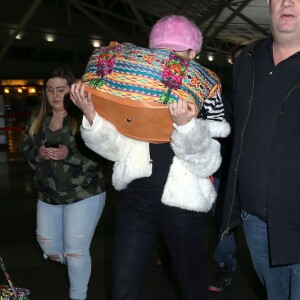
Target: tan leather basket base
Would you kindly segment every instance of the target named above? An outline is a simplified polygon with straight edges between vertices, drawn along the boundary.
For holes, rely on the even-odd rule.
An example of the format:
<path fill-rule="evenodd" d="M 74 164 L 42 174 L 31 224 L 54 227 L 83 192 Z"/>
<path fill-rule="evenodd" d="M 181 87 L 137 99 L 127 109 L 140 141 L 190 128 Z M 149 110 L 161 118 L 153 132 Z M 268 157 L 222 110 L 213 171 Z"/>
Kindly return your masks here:
<path fill-rule="evenodd" d="M 92 100 L 96 110 L 100 116 L 112 123 L 117 129 L 121 133 L 131 138 L 152 143 L 165 143 L 170 142 L 170 137 L 173 130 L 173 122 L 170 116 L 167 105 L 159 103 L 146 102 L 117 97 L 107 93 L 105 93 L 91 87 L 86 86 L 85 91 L 92 93 Z"/>

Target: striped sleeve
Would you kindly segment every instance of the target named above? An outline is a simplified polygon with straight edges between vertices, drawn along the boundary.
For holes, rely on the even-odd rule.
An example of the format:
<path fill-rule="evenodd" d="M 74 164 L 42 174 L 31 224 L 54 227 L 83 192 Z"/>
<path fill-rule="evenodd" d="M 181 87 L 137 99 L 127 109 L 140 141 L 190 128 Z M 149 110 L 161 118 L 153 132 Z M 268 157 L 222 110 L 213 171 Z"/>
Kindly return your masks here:
<path fill-rule="evenodd" d="M 221 96 L 219 91 L 218 91 L 204 101 L 204 103 L 203 107 L 201 111 L 200 118 L 203 119 L 211 120 L 216 121 L 223 121 L 225 115 L 224 111 L 224 107 Z"/>

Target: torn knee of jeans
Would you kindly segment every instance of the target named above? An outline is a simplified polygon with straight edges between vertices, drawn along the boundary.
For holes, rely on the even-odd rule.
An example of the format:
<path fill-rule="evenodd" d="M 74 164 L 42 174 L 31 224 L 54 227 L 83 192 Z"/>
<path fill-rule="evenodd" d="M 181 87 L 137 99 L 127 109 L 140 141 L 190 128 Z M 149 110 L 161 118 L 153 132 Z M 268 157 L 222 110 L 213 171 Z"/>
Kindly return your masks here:
<path fill-rule="evenodd" d="M 67 257 L 74 258 L 82 256 L 82 253 L 81 252 L 75 253 L 70 253 L 66 252 L 65 255 Z"/>
<path fill-rule="evenodd" d="M 52 242 L 52 240 L 48 238 L 38 235 L 37 236 L 37 241 L 40 243 L 44 244 L 48 244 Z"/>
<path fill-rule="evenodd" d="M 47 253 L 46 255 L 51 259 L 56 261 L 60 261 L 61 260 L 61 256 L 59 254 L 55 253 Z"/>
<path fill-rule="evenodd" d="M 64 259 L 60 253 L 44 253 L 44 258 L 46 259 L 48 258 L 54 261 L 59 262 L 63 264 L 64 264 Z"/>

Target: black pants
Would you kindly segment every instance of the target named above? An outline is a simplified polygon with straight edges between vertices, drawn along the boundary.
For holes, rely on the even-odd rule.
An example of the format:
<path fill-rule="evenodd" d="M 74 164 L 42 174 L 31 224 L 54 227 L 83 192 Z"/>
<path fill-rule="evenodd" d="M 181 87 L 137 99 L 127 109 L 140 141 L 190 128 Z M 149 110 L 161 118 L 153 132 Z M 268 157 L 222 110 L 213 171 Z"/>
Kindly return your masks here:
<path fill-rule="evenodd" d="M 204 214 L 163 205 L 159 199 L 153 199 L 128 196 L 121 195 L 120 205 L 118 209 L 115 236 L 113 278 L 114 283 L 113 296 L 113 300 L 140 300 L 142 289 L 148 265 L 150 261 L 155 240 L 158 233 L 160 231 L 164 239 L 169 250 L 170 256 L 179 280 L 183 296 L 185 300 L 207 300 L 207 282 L 206 259 L 204 247 L 204 234 L 206 219 L 206 215 Z"/>

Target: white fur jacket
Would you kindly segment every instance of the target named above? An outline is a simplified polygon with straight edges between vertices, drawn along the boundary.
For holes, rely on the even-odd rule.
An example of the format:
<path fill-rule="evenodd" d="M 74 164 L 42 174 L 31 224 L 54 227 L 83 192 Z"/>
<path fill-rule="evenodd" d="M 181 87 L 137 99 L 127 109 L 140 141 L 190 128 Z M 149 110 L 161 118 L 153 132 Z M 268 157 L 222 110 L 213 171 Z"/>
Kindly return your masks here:
<path fill-rule="evenodd" d="M 169 172 L 162 198 L 162 202 L 167 205 L 200 212 L 206 212 L 210 210 L 216 198 L 216 192 L 209 178 L 219 167 L 221 163 L 220 146 L 219 142 L 213 138 L 226 137 L 230 131 L 229 123 L 217 121 L 194 119 L 193 123 L 188 132 L 180 132 L 180 127 L 174 126 L 174 130 L 171 137 L 171 146 L 175 155 L 171 166 Z M 132 139 L 120 134 L 112 124 L 97 114 L 91 127 L 84 116 L 81 128 L 81 134 L 87 146 L 95 152 L 108 159 L 115 162 L 113 169 L 112 182 L 115 189 L 120 190 L 125 189 L 130 182 L 136 179 L 150 176 L 152 171 L 152 164 L 150 158 L 149 143 Z"/>

